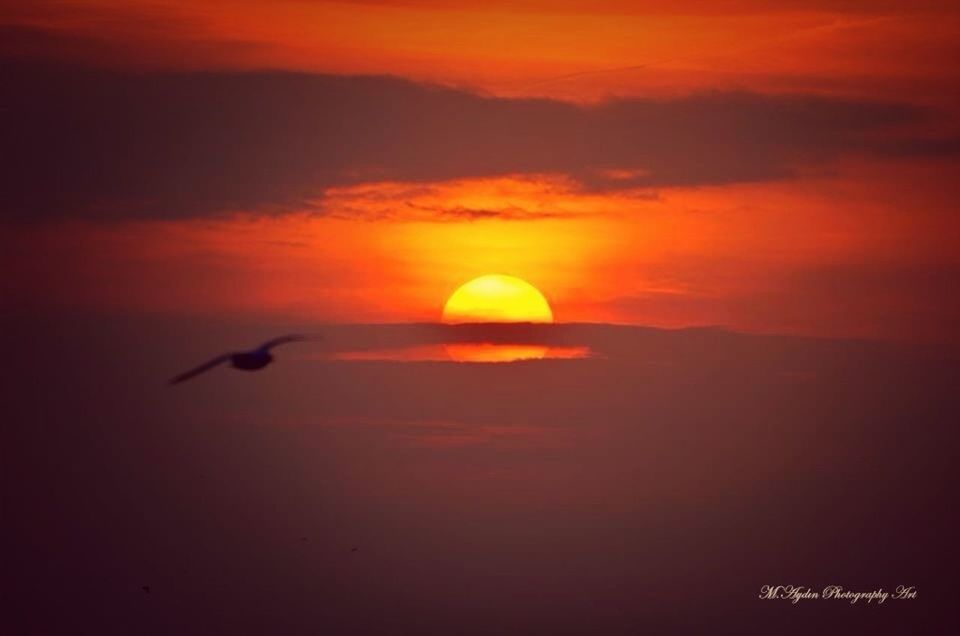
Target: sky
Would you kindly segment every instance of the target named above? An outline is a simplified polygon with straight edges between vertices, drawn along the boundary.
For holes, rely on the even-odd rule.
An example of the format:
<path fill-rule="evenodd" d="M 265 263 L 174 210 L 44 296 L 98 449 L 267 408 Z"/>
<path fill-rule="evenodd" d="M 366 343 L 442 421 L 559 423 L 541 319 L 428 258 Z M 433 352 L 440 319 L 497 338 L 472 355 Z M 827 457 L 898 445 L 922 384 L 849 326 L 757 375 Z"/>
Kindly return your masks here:
<path fill-rule="evenodd" d="M 681 2 L 131 2 L 1 2 L 5 160 L 0 218 L 5 228 L 3 266 L 23 274 L 3 281 L 3 302 L 20 308 L 199 315 L 230 312 L 330 322 L 436 321 L 451 291 L 477 275 L 500 273 L 527 279 L 547 296 L 558 320 L 674 326 L 716 325 L 752 332 L 953 342 L 960 308 L 947 297 L 960 266 L 956 220 L 960 23 L 954 3 L 924 2 Z"/>
<path fill-rule="evenodd" d="M 925 0 L 515 0 L 275 0 L 0 0 L 0 396 L 2 400 L 0 634 L 521 634 L 592 635 L 740 633 L 958 633 L 955 604 L 957 447 L 960 247 L 960 4 Z M 915 586 L 918 598 L 873 603 L 761 600 L 762 585 L 841 586 L 859 592 Z M 228 356 L 286 334 L 306 336 L 274 347 L 269 365 L 252 373 L 233 369 Z M 491 301 L 486 315 L 528 318 L 512 324 L 455 324 Z M 168 381 L 212 358 L 218 365 L 182 384 Z"/>

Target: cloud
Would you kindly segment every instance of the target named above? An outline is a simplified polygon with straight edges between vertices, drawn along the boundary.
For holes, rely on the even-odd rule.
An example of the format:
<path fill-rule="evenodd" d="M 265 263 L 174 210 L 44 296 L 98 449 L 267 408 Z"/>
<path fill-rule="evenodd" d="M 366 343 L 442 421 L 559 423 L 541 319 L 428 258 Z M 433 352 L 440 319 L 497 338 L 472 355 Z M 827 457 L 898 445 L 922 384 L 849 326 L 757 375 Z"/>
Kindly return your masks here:
<path fill-rule="evenodd" d="M 498 208 L 478 208 L 462 206 L 443 207 L 425 206 L 407 202 L 407 207 L 416 212 L 424 213 L 430 219 L 440 221 L 473 221 L 489 219 L 514 220 L 531 220 L 553 218 L 568 218 L 572 216 L 549 211 L 531 211 L 518 206 L 509 206 Z"/>
<path fill-rule="evenodd" d="M 767 0 L 575 0 L 467 0 L 456 3 L 458 9 L 498 11 L 510 10 L 524 12 L 575 14 L 580 13 L 590 14 L 655 15 L 659 14 L 730 15 L 795 11 L 814 11 L 848 13 L 899 13 L 942 10 L 949 10 L 953 6 L 946 0 L 922 0 L 910 3 L 907 7 L 902 0 L 790 0 L 771 3 Z M 419 9 L 449 9 L 451 3 L 447 0 L 340 0 L 350 4 L 389 7 L 403 7 Z"/>
<path fill-rule="evenodd" d="M 891 153 L 882 131 L 923 120 L 925 113 L 908 105 L 834 99 L 804 95 L 771 96 L 741 92 L 719 92 L 668 99 L 627 99 L 586 106 L 541 99 L 499 99 L 387 77 L 318 75 L 281 72 L 220 72 L 134 73 L 9 63 L 0 72 L 5 94 L 1 127 L 5 158 L 0 184 L 4 193 L 3 217 L 30 220 L 70 217 L 103 218 L 182 218 L 236 211 L 272 213 L 309 209 L 324 213 L 319 201 L 327 188 L 386 181 L 418 183 L 519 174 L 565 174 L 586 189 L 603 190 L 717 184 L 778 179 L 792 176 L 798 166 L 826 161 L 848 152 Z M 905 141 L 895 147 L 904 152 L 940 154 L 956 145 Z M 454 217 L 477 218 L 497 211 L 466 206 L 445 211 Z"/>
<path fill-rule="evenodd" d="M 415 184 L 395 182 L 372 182 L 354 186 L 330 188 L 324 191 L 321 198 L 312 203 L 314 211 L 331 218 L 373 221 L 424 222 L 441 223 L 490 220 L 527 221 L 583 218 L 601 213 L 598 199 L 611 206 L 604 193 L 584 193 L 580 184 L 561 175 L 539 175 L 523 174 L 491 178 L 452 180 L 427 184 Z M 632 190 L 629 194 L 631 199 L 656 200 L 657 192 Z"/>
<path fill-rule="evenodd" d="M 237 68 L 245 60 L 267 55 L 277 47 L 269 43 L 227 36 L 213 37 L 202 21 L 158 7 L 123 8 L 118 6 L 108 10 L 96 10 L 78 5 L 69 6 L 59 3 L 54 6 L 17 7 L 24 12 L 20 15 L 0 15 L 0 56 L 17 60 L 28 60 L 101 68 L 176 69 Z"/>
<path fill-rule="evenodd" d="M 858 263 L 827 263 L 796 268 L 773 276 L 766 289 L 723 294 L 711 293 L 702 281 L 690 285 L 691 290 L 672 293 L 657 291 L 610 300 L 610 304 L 627 319 L 666 324 L 702 324 L 706 316 L 714 322 L 752 331 L 821 335 L 824 325 L 830 325 L 830 335 L 837 337 L 853 337 L 956 345 L 958 341 L 956 325 L 960 323 L 960 303 L 952 291 L 960 280 L 960 266 L 953 262 L 921 263 L 862 262 Z"/>

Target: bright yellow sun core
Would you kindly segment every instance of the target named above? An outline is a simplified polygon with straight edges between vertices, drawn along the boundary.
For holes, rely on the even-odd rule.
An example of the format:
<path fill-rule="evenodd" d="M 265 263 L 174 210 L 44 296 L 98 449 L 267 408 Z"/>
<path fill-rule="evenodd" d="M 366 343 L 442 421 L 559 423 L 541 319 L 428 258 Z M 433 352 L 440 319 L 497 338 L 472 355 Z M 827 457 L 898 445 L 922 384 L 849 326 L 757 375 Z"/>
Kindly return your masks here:
<path fill-rule="evenodd" d="M 553 323 L 553 313 L 546 299 L 538 289 L 526 281 L 512 276 L 497 274 L 491 274 L 476 278 L 460 286 L 447 300 L 442 315 L 442 320 L 447 323 L 490 322 L 528 322 Z"/>

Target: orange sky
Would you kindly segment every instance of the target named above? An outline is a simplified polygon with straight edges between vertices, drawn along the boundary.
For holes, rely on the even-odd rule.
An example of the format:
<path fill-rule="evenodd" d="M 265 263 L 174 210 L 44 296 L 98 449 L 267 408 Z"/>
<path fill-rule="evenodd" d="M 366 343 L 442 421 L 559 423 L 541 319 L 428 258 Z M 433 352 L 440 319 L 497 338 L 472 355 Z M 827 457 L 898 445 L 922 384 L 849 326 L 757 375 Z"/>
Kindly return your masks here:
<path fill-rule="evenodd" d="M 328 2 L 307 0 L 190 2 L 182 0 L 42 0 L 27 4 L 8 1 L 3 11 L 9 24 L 49 28 L 56 34 L 87 39 L 85 45 L 59 51 L 102 64 L 159 68 L 281 68 L 336 73 L 392 74 L 468 87 L 501 95 L 538 95 L 578 100 L 624 95 L 685 92 L 720 88 L 741 88 L 770 91 L 818 91 L 832 94 L 902 96 L 954 106 L 960 77 L 960 29 L 955 2 L 872 2 L 817 0 L 806 2 L 717 1 L 485 2 L 380 1 Z"/>
<path fill-rule="evenodd" d="M 23 278 L 8 280 L 5 297 L 26 297 L 40 288 L 60 305 L 206 314 L 228 311 L 293 320 L 374 321 L 437 320 L 446 297 L 460 284 L 483 273 L 506 272 L 532 282 L 547 295 L 560 321 L 606 321 L 671 326 L 718 324 L 752 331 L 903 338 L 908 328 L 922 329 L 922 340 L 949 338 L 954 314 L 940 312 L 929 290 L 916 288 L 910 273 L 924 274 L 957 261 L 954 209 L 945 195 L 956 196 L 956 189 L 905 191 L 895 179 L 907 171 L 915 183 L 937 184 L 944 173 L 940 166 L 861 166 L 848 167 L 854 177 L 820 177 L 803 182 L 666 190 L 658 193 L 602 195 L 575 192 L 562 180 L 516 178 L 442 183 L 412 197 L 398 184 L 373 184 L 337 192 L 323 205 L 352 209 L 351 216 L 294 214 L 273 218 L 252 216 L 190 221 L 144 221 L 110 225 L 81 223 L 55 233 L 38 227 L 26 244 L 54 258 L 35 261 Z M 439 203 L 447 205 L 536 205 L 555 209 L 564 216 L 546 219 L 449 221 L 406 219 L 377 220 L 381 209 Z M 903 207 L 910 206 L 917 212 L 906 218 Z"/>
<path fill-rule="evenodd" d="M 24 275 L 5 282 L 4 298 L 26 304 L 213 314 L 232 309 L 259 315 L 345 321 L 435 320 L 448 294 L 468 278 L 496 271 L 532 281 L 548 297 L 559 320 L 624 322 L 671 326 L 714 324 L 755 331 L 941 340 L 953 338 L 957 309 L 938 305 L 944 278 L 960 270 L 960 240 L 955 219 L 957 162 L 947 151 L 918 158 L 835 152 L 782 178 L 726 183 L 595 189 L 571 174 L 530 172 L 403 181 L 377 179 L 320 187 L 311 201 L 279 215 L 249 208 L 201 218 L 70 220 L 12 226 L 5 261 Z M 581 103 L 603 102 L 617 96 L 665 98 L 725 90 L 907 103 L 932 114 L 884 137 L 918 133 L 948 143 L 955 133 L 960 66 L 960 22 L 953 3 L 839 2 L 740 2 L 350 2 L 89 1 L 0 4 L 3 25 L 34 35 L 8 41 L 0 50 L 19 59 L 80 62 L 88 67 L 188 71 L 279 69 L 332 74 L 390 74 L 501 98 L 537 96 Z M 605 166 L 609 177 L 642 175 L 645 165 Z"/>

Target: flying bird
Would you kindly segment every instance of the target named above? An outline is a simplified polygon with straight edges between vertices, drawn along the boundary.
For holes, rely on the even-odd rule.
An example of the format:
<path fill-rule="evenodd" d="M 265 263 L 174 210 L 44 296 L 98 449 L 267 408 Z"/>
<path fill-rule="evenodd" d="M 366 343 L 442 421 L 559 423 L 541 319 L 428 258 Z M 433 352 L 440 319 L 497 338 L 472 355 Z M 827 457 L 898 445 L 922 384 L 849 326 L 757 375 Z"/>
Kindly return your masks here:
<path fill-rule="evenodd" d="M 255 371 L 261 369 L 271 363 L 274 359 L 270 352 L 273 347 L 290 342 L 307 340 L 307 336 L 297 335 L 287 335 L 267 341 L 253 350 L 223 354 L 199 366 L 174 377 L 168 383 L 173 384 L 181 383 L 222 364 L 228 363 L 234 368 L 247 371 Z"/>

